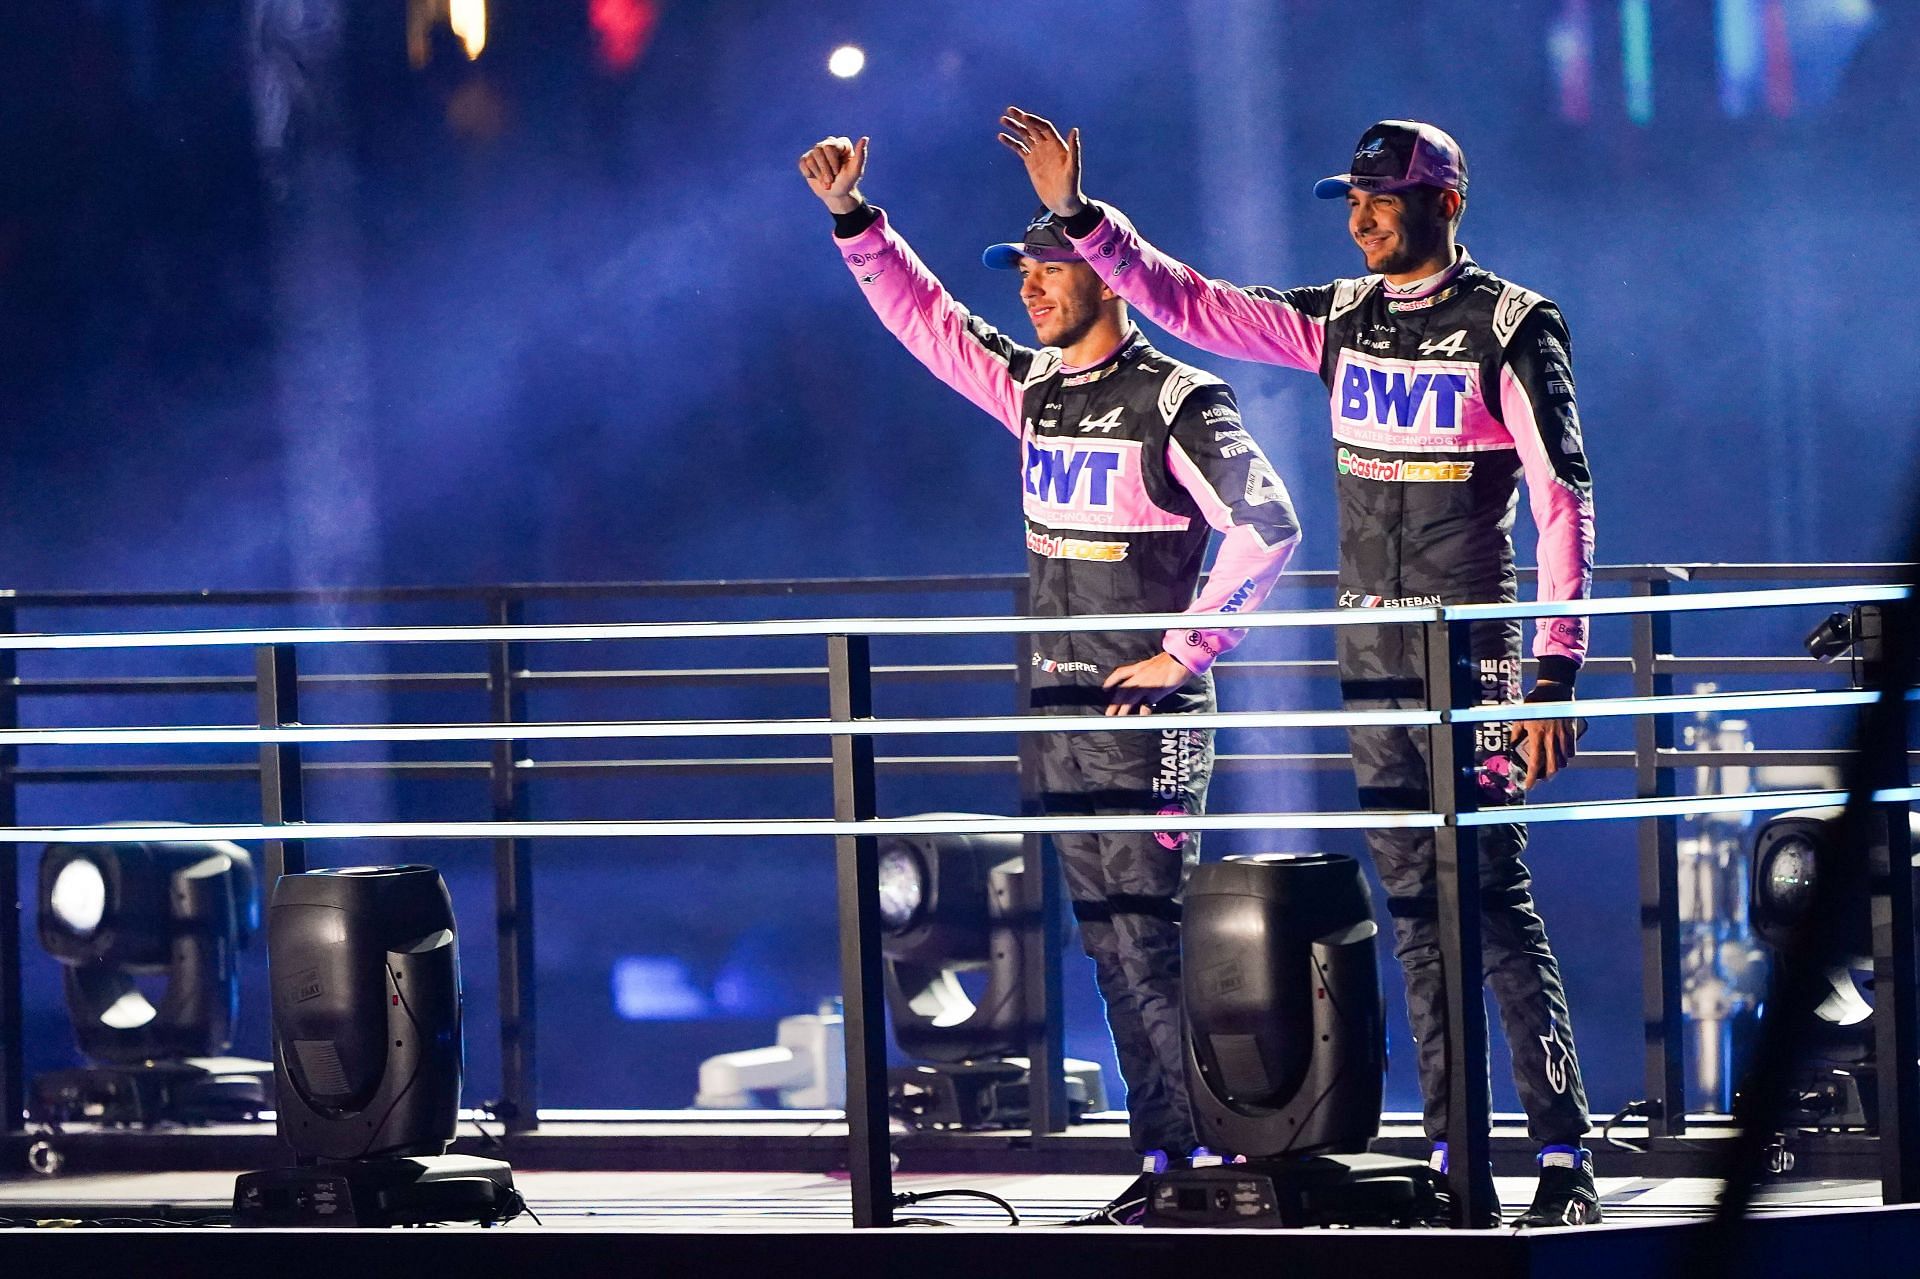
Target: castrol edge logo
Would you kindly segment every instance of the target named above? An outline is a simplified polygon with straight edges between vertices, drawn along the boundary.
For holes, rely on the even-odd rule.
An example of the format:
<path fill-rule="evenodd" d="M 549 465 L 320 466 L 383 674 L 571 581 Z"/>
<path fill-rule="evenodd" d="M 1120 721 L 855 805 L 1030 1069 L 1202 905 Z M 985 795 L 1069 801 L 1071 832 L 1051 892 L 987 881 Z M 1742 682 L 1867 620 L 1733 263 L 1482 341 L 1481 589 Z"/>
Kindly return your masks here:
<path fill-rule="evenodd" d="M 1385 482 L 1464 482 L 1471 478 L 1475 464 L 1470 461 L 1440 461 L 1370 457 L 1356 453 L 1343 446 L 1338 449 L 1336 456 L 1338 473 L 1364 479 Z"/>

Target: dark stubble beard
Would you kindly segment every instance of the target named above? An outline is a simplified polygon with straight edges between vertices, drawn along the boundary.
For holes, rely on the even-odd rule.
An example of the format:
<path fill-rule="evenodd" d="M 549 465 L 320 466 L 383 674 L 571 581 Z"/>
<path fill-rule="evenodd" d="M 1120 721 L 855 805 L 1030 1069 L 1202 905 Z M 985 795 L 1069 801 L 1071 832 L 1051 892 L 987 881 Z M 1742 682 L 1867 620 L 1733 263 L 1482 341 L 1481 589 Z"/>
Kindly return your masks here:
<path fill-rule="evenodd" d="M 1059 331 L 1047 345 L 1062 349 L 1070 348 L 1084 338 L 1099 319 L 1098 309 L 1089 307 L 1084 309 L 1079 320 L 1070 327 Z"/>
<path fill-rule="evenodd" d="M 1446 224 L 1438 218 L 1402 219 L 1401 226 L 1401 248 L 1378 266 L 1370 265 L 1369 270 L 1382 275 L 1392 275 L 1408 273 L 1436 259 L 1444 246 Z"/>

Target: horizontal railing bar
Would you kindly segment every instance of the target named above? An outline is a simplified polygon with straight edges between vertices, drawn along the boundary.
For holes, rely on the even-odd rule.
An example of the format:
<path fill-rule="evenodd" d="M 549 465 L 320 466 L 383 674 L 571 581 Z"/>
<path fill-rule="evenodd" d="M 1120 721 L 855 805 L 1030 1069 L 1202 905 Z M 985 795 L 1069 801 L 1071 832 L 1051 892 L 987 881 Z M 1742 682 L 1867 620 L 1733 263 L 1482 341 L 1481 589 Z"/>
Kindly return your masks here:
<path fill-rule="evenodd" d="M 518 761 L 516 768 L 523 773 L 571 776 L 592 776 L 654 771 L 732 775 L 772 772 L 825 771 L 832 765 L 829 757 L 740 757 L 728 758 L 627 759 Z M 16 767 L 7 773 L 17 782 L 229 781 L 257 777 L 258 763 L 158 765 L 144 764 L 59 767 Z M 419 778 L 446 775 L 487 775 L 491 764 L 477 761 L 394 761 L 305 762 L 307 773 L 377 773 Z M 1017 764 L 1018 756 L 938 754 L 919 756 L 879 756 L 875 765 L 882 771 L 925 773 L 1010 773 Z M 1285 767 L 1333 770 L 1352 766 L 1351 754 L 1331 753 L 1241 753 L 1216 755 L 1214 773 L 1263 771 Z M 1593 766 L 1591 754 L 1578 757 L 1575 766 Z M 1632 754 L 1621 751 L 1619 763 L 1630 763 Z"/>
<path fill-rule="evenodd" d="M 1667 656 L 1656 657 L 1653 666 L 1655 674 L 1707 676 L 1720 675 L 1769 675 L 1815 673 L 1828 673 L 1839 678 L 1847 674 L 1845 664 L 1825 663 L 1806 655 L 1782 656 Z"/>
<path fill-rule="evenodd" d="M 1012 715 L 839 721 L 823 719 L 626 721 L 381 725 L 343 725 L 38 728 L 0 729 L 0 747 L 46 745 L 88 746 L 446 741 L 577 740 L 845 735 L 860 736 L 1087 731 L 1157 731 L 1170 721 L 1191 729 L 1280 728 L 1329 728 L 1363 726 L 1429 727 L 1444 722 L 1475 723 L 1550 719 L 1622 717 L 1641 714 L 1709 711 L 1828 708 L 1865 705 L 1879 697 L 1876 692 L 1855 690 L 1792 690 L 1766 693 L 1716 693 L 1483 706 L 1440 712 L 1396 709 L 1371 710 L 1196 712 L 1174 716 Z"/>
<path fill-rule="evenodd" d="M 1177 716 L 1018 715 L 838 721 L 825 719 L 532 722 L 501 724 L 231 726 L 0 729 L 0 747 L 44 745 L 89 746 L 447 741 L 584 740 L 713 737 L 869 736 L 1011 732 L 1038 733 L 1062 731 L 1158 731 L 1171 720 L 1183 728 L 1329 728 L 1355 726 L 1431 726 L 1442 721 L 1438 712 L 1392 709 L 1352 711 L 1260 711 L 1183 713 Z"/>
<path fill-rule="evenodd" d="M 1210 814 L 1180 816 L 1175 827 L 1166 815 L 882 818 L 864 821 L 807 818 L 781 819 L 390 822 L 286 823 L 0 827 L 0 844 L 52 842 L 188 842 L 206 840 L 346 840 L 370 838 L 495 839 L 690 837 L 811 837 L 997 833 L 1133 833 L 1163 831 L 1261 830 L 1436 829 L 1442 823 L 1433 813 L 1371 812 Z"/>
<path fill-rule="evenodd" d="M 1587 617 L 1882 602 L 1906 599 L 1910 591 L 1906 585 L 1879 584 L 1681 594 L 1656 597 L 1616 597 L 1569 601 L 1470 604 L 1446 606 L 1440 610 L 1447 621 L 1505 620 L 1573 616 Z"/>
<path fill-rule="evenodd" d="M 834 635 L 977 635 L 1070 634 L 1098 631 L 1159 630 L 1207 625 L 1255 629 L 1337 627 L 1437 620 L 1438 609 L 1398 608 L 1391 609 L 1273 611 L 1249 614 L 1177 613 L 1057 618 L 986 617 L 850 618 L 724 622 L 672 622 L 274 628 L 57 634 L 27 632 L 0 634 L 0 650 L 39 651 L 388 643 L 556 642 L 823 637 Z"/>
<path fill-rule="evenodd" d="M 1461 826 L 1484 826 L 1625 819 L 1629 820 L 1722 813 L 1783 811 L 1800 808 L 1845 805 L 1849 794 L 1844 789 L 1755 792 L 1741 795 L 1644 798 L 1552 804 L 1531 804 L 1459 814 L 1457 821 Z M 1920 788 L 1908 787 L 1873 791 L 1871 798 L 1876 803 L 1909 803 L 1920 796 Z"/>
<path fill-rule="evenodd" d="M 982 592 L 1013 589 L 1026 583 L 1023 573 L 910 577 L 673 580 L 587 583 L 517 583 L 488 586 L 438 586 L 278 590 L 142 592 L 0 591 L 0 600 L 10 600 L 18 607 L 218 606 L 248 604 L 289 604 L 392 603 L 459 601 L 483 602 L 500 597 L 526 601 L 665 596 L 816 595 L 879 593 Z M 1316 574 L 1332 582 L 1331 571 Z M 1289 574 L 1295 581 L 1309 574 Z"/>
<path fill-rule="evenodd" d="M 971 635 L 1060 634 L 1185 628 L 1200 625 L 1253 629 L 1312 628 L 1406 623 L 1654 613 L 1887 601 L 1907 598 L 1906 586 L 1877 585 L 1727 592 L 1538 603 L 1457 605 L 1444 608 L 1399 608 L 1272 611 L 1248 614 L 1174 613 L 1062 618 L 846 618 L 734 622 L 592 623 L 449 626 L 376 626 L 352 628 L 279 628 L 62 634 L 22 633 L 0 635 L 0 650 L 28 651 L 365 643 L 691 639 L 849 635 Z"/>
<path fill-rule="evenodd" d="M 667 684 L 695 686 L 748 682 L 764 686 L 817 684 L 825 680 L 825 667 L 778 667 L 617 669 L 593 670 L 527 669 L 513 672 L 521 683 L 548 687 Z M 164 675 L 45 678 L 17 678 L 5 684 L 21 696 L 58 696 L 196 694 L 252 695 L 257 689 L 252 675 Z M 1846 670 L 1810 657 L 1694 656 L 1660 658 L 1655 664 L 1656 673 L 1716 675 L 1829 673 L 1842 678 Z M 302 688 L 376 686 L 406 691 L 468 690 L 486 687 L 485 671 L 424 673 L 318 673 L 299 676 Z M 874 666 L 875 680 L 898 683 L 936 680 L 994 682 L 1015 672 L 1013 663 L 935 663 Z M 1213 666 L 1217 678 L 1335 674 L 1339 664 L 1333 659 L 1228 659 Z M 1581 670 L 1588 677 L 1631 673 L 1631 658 L 1589 657 Z"/>
<path fill-rule="evenodd" d="M 724 758 L 521 760 L 516 765 L 521 772 L 565 776 L 609 776 L 651 771 L 725 775 L 827 770 L 829 757 L 736 757 Z M 152 781 L 217 782 L 254 779 L 259 774 L 257 762 L 195 764 L 121 764 L 15 767 L 6 773 L 16 782 L 69 783 Z M 1678 771 L 1702 767 L 1843 767 L 1853 754 L 1845 749 L 1771 749 L 1745 752 L 1672 750 L 1659 753 L 1656 768 Z M 491 766 L 485 761 L 308 761 L 304 766 L 309 773 L 372 773 L 417 779 L 486 776 Z M 1252 773 L 1287 768 L 1336 770 L 1351 767 L 1352 755 L 1338 752 L 1279 752 L 1271 753 L 1222 753 L 1215 756 L 1215 773 Z M 875 763 L 880 770 L 907 773 L 995 773 L 1012 771 L 1018 756 L 936 754 L 920 756 L 879 756 Z M 1637 760 L 1632 750 L 1580 751 L 1569 766 L 1589 770 L 1633 768 Z M 1909 751 L 1909 765 L 1920 766 L 1920 750 Z"/>
<path fill-rule="evenodd" d="M 620 581 L 573 583 L 508 583 L 485 586 L 457 585 L 364 588 L 105 592 L 46 590 L 0 590 L 0 597 L 20 607 L 64 608 L 189 606 L 200 607 L 247 604 L 310 604 L 484 601 L 500 597 L 528 601 L 647 596 L 805 595 L 1010 590 L 1027 582 L 1023 574 L 881 577 Z M 1752 562 L 1603 565 L 1593 570 L 1595 581 L 1706 581 L 1827 580 L 1909 582 L 1915 566 L 1892 562 L 1810 564 Z M 1281 588 L 1325 588 L 1337 584 L 1337 574 L 1330 570 L 1299 570 L 1284 575 Z M 1537 569 L 1518 568 L 1521 581 L 1536 581 Z"/>
<path fill-rule="evenodd" d="M 1438 829 L 1443 819 L 1432 813 L 1365 811 L 1320 813 L 1278 812 L 1181 816 L 1170 820 L 1166 815 L 878 818 L 870 820 L 782 819 L 277 823 L 0 827 L 0 843 L 81 842 L 174 842 L 216 840 L 423 838 L 473 840 L 520 838 L 864 836 L 1019 833 L 1124 833 L 1166 830 L 1247 830 Z M 1620 800 L 1550 805 L 1527 805 L 1459 814 L 1460 825 L 1489 826 L 1583 820 L 1640 819 L 1669 815 L 1771 811 L 1845 803 L 1845 790 L 1812 790 L 1734 796 Z M 1920 788 L 1907 787 L 1873 791 L 1873 802 L 1908 803 L 1920 796 Z"/>
<path fill-rule="evenodd" d="M 1879 700 L 1877 690 L 1814 690 L 1803 689 L 1760 692 L 1722 692 L 1492 705 L 1458 709 L 1444 713 L 1452 723 L 1477 723 L 1534 720 L 1618 718 L 1647 714 L 1670 714 L 1700 711 L 1722 713 L 1735 710 L 1824 709 L 1866 705 Z M 1907 700 L 1920 701 L 1920 690 L 1909 690 Z"/>
<path fill-rule="evenodd" d="M 22 696 L 156 695 L 161 694 L 255 694 L 257 685 L 252 675 L 162 675 L 47 678 L 16 678 L 4 684 Z M 485 688 L 488 676 L 483 672 L 456 673 L 307 674 L 299 677 L 302 687 L 372 685 L 401 690 L 432 691 L 454 686 L 462 688 Z"/>

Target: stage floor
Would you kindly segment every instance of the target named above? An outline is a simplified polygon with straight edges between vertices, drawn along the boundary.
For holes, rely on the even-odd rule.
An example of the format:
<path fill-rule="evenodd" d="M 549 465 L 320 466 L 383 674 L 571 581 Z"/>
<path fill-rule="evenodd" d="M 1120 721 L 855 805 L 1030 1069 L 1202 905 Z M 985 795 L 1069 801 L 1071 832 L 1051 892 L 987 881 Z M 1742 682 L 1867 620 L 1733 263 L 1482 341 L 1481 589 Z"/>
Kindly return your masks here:
<path fill-rule="evenodd" d="M 515 1169 L 516 1184 L 539 1221 L 523 1217 L 505 1230 L 838 1231 L 849 1229 L 849 1192 L 845 1177 L 807 1173 L 577 1172 Z M 224 1213 L 230 1205 L 235 1170 L 16 1178 L 0 1183 L 0 1220 L 42 1218 L 188 1221 Z M 1104 1203 L 1125 1184 L 1124 1176 L 975 1174 L 896 1174 L 896 1192 L 917 1192 L 956 1187 L 987 1191 L 1013 1204 L 1024 1228 L 1055 1227 Z M 1608 1222 L 1640 1224 L 1700 1220 L 1709 1214 L 1719 1183 L 1691 1178 L 1600 1177 L 1599 1186 Z M 1873 1207 L 1880 1203 L 1878 1182 L 1809 1180 L 1780 1182 L 1761 1191 L 1756 1215 L 1823 1209 Z M 961 1198 L 916 1204 L 902 1213 L 966 1227 L 989 1228 L 1007 1224 L 1006 1212 L 983 1200 Z M 1504 1177 L 1495 1179 L 1509 1217 L 1532 1197 L 1532 1179 Z"/>

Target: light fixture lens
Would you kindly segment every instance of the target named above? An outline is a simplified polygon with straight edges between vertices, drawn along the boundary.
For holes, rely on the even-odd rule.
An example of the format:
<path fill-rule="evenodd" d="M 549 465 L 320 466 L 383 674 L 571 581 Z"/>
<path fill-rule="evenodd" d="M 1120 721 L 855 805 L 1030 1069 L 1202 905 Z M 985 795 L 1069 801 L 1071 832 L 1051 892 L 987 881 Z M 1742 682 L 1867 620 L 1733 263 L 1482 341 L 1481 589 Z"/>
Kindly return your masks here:
<path fill-rule="evenodd" d="M 1770 916 L 1782 926 L 1791 926 L 1803 920 L 1811 907 L 1816 879 L 1817 851 L 1809 839 L 1795 835 L 1782 840 L 1771 848 L 1763 873 L 1763 888 Z"/>
<path fill-rule="evenodd" d="M 925 874 L 919 857 L 908 849 L 894 848 L 883 853 L 876 868 L 882 925 L 886 931 L 897 933 L 907 928 L 919 914 L 925 901 Z"/>
<path fill-rule="evenodd" d="M 49 895 L 49 909 L 61 924 L 76 935 L 85 936 L 92 934 L 102 922 L 106 900 L 106 888 L 102 874 L 94 862 L 82 859 L 67 863 L 58 873 Z"/>
<path fill-rule="evenodd" d="M 862 49 L 853 45 L 843 45 L 833 50 L 829 58 L 828 67 L 831 74 L 839 78 L 848 79 L 859 75 L 864 68 L 866 61 L 866 55 Z"/>

